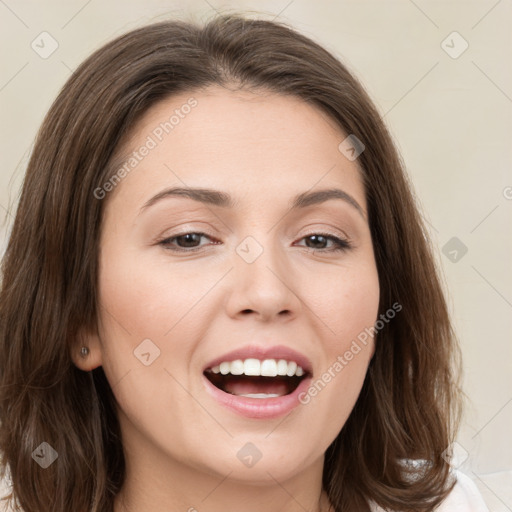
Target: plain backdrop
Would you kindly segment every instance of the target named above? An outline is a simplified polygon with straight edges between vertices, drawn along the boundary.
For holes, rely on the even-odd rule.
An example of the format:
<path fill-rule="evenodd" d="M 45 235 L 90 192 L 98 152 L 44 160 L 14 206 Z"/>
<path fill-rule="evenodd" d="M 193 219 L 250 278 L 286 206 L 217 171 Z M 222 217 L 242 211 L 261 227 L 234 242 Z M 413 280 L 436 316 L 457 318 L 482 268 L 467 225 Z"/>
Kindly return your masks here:
<path fill-rule="evenodd" d="M 134 0 L 67 0 L 0 0 L 1 67 L 0 72 L 0 221 L 0 250 L 5 244 L 33 141 L 42 119 L 65 81 L 91 52 L 114 37 L 143 24 L 171 17 L 202 22 L 219 12 L 250 12 L 252 17 L 284 20 L 337 55 L 361 80 L 384 117 L 402 155 L 432 237 L 464 357 L 464 387 L 469 399 L 464 420 L 455 449 L 461 469 L 476 482 L 492 511 L 512 511 L 512 271 L 511 267 L 512 243 L 512 70 L 511 63 L 512 35 L 512 2 L 508 0 L 471 1 L 411 0 L 308 1 L 304 0 L 242 1 L 196 0 L 192 1 Z"/>

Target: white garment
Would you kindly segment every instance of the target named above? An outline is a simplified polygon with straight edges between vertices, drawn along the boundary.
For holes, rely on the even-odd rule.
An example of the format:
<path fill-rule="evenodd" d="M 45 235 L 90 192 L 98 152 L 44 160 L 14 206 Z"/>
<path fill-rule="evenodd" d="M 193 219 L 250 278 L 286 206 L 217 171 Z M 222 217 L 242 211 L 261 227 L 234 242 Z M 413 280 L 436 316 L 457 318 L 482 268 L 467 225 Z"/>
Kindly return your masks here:
<path fill-rule="evenodd" d="M 457 482 L 451 492 L 438 508 L 435 512 L 490 512 L 484 501 L 478 489 L 473 481 L 465 474 L 460 471 L 456 470 L 454 472 Z M 377 506 L 371 506 L 372 512 L 384 512 L 383 509 Z"/>
<path fill-rule="evenodd" d="M 451 492 L 445 500 L 435 512 L 490 512 L 485 503 L 474 482 L 466 475 L 459 471 L 455 471 L 457 482 Z M 4 481 L 0 481 L 0 498 L 9 493 L 10 484 Z M 12 508 L 7 507 L 5 501 L 0 501 L 0 512 L 11 512 Z M 371 508 L 372 512 L 385 512 L 380 507 L 372 506 Z"/>
<path fill-rule="evenodd" d="M 476 485 L 468 476 L 458 470 L 456 473 L 457 479 L 457 483 L 456 485 L 450 494 L 439 508 L 439 512 L 490 512 L 484 501 Z"/>

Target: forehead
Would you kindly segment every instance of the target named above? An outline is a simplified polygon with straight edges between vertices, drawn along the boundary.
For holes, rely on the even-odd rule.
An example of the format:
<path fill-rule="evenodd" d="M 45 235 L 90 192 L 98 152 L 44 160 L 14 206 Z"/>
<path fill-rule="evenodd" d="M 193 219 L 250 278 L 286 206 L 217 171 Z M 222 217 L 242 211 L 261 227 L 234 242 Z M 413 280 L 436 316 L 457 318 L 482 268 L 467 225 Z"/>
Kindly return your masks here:
<path fill-rule="evenodd" d="M 226 190 L 236 197 L 252 195 L 268 199 L 270 191 L 277 191 L 283 199 L 317 186 L 323 188 L 336 185 L 348 188 L 364 208 L 364 190 L 357 161 L 348 160 L 338 147 L 347 136 L 329 116 L 316 107 L 295 96 L 288 96 L 266 91 L 232 91 L 219 86 L 213 86 L 201 91 L 183 92 L 161 101 L 148 110 L 132 129 L 130 135 L 117 151 L 113 170 L 131 160 L 134 167 L 116 188 L 115 195 L 131 194 L 136 202 L 140 202 L 150 193 L 160 187 L 172 185 L 209 186 Z M 136 152 L 145 154 L 136 162 L 132 161 Z"/>

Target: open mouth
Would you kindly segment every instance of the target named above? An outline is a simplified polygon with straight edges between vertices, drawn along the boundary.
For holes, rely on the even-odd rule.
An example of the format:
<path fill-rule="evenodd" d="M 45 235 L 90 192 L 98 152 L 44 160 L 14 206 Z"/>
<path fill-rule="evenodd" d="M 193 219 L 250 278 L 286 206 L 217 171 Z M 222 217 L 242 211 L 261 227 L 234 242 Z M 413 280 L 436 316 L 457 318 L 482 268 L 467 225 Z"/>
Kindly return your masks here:
<path fill-rule="evenodd" d="M 203 375 L 216 387 L 227 394 L 250 398 L 275 398 L 291 394 L 296 390 L 302 380 L 307 377 L 308 373 L 294 361 L 269 359 L 263 360 L 251 359 L 226 361 L 205 370 Z"/>

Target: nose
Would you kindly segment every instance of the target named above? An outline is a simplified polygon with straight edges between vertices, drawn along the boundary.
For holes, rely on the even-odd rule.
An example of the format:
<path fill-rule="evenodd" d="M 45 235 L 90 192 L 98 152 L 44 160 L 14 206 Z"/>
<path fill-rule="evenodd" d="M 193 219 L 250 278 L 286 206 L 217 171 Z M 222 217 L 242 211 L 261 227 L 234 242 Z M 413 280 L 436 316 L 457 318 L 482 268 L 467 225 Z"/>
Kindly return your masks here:
<path fill-rule="evenodd" d="M 268 322 L 274 320 L 288 321 L 298 315 L 302 306 L 302 302 L 298 295 L 298 278 L 286 258 L 284 251 L 269 241 L 261 245 L 254 237 L 247 237 L 237 248 L 233 257 L 233 270 L 230 274 L 229 296 L 227 303 L 227 312 L 233 318 L 252 315 L 262 322 Z"/>

